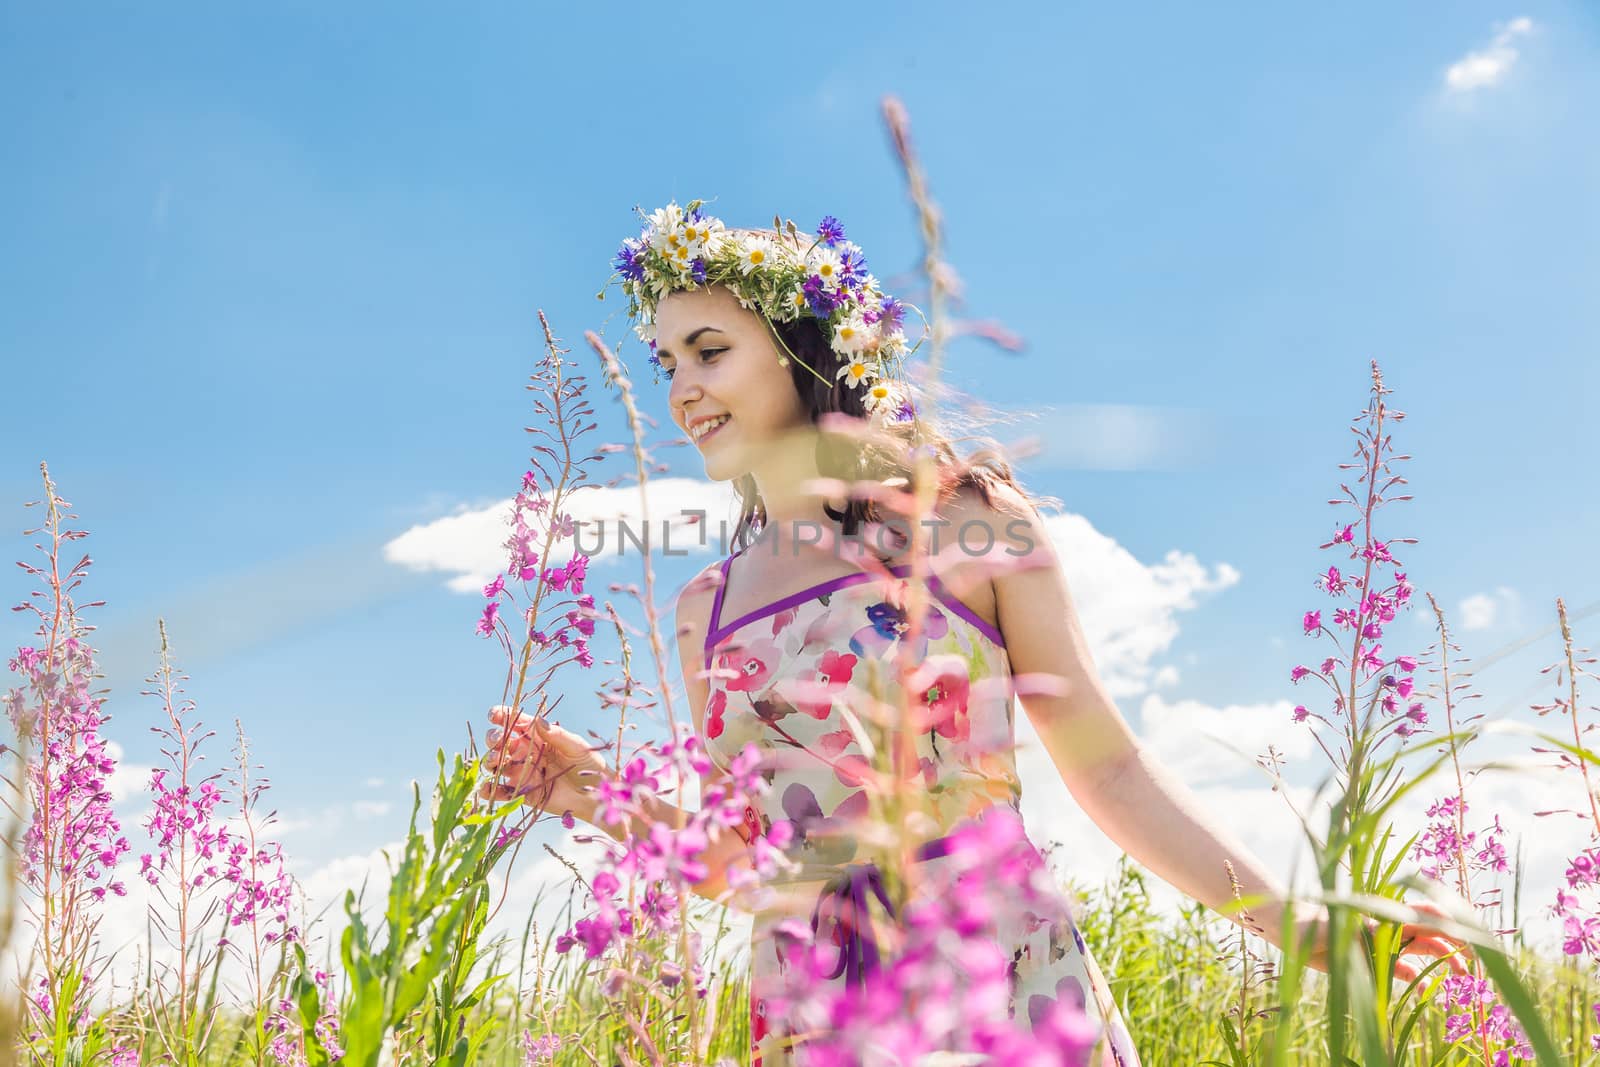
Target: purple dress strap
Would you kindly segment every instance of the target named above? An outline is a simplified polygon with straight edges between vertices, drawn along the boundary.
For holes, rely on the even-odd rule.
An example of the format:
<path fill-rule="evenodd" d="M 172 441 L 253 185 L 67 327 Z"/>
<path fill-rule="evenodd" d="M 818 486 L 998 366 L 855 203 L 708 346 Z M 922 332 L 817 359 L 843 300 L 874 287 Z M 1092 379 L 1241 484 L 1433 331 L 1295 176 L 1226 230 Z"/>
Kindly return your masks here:
<path fill-rule="evenodd" d="M 720 567 L 721 573 L 721 580 L 715 593 L 709 624 L 706 634 L 704 648 L 705 668 L 710 669 L 712 658 L 712 641 L 718 630 L 721 610 L 727 585 L 729 568 L 734 557 L 730 555 L 723 560 Z"/>

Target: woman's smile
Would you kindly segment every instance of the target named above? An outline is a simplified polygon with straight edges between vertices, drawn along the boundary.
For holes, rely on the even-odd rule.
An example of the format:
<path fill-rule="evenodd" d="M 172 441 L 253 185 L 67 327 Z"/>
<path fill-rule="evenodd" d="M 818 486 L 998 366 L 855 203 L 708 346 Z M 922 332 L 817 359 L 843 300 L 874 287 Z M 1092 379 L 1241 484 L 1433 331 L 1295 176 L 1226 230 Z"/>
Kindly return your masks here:
<path fill-rule="evenodd" d="M 691 427 L 690 433 L 697 446 L 703 446 L 705 442 L 718 433 L 722 426 L 731 420 L 731 416 L 723 415 L 714 417 Z"/>

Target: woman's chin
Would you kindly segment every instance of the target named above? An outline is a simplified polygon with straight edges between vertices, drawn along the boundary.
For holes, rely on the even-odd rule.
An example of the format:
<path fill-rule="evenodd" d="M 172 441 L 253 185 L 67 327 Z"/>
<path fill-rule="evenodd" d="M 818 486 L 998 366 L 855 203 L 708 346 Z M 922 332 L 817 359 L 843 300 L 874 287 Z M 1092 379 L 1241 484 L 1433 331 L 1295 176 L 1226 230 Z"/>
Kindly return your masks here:
<path fill-rule="evenodd" d="M 719 482 L 733 481 L 748 473 L 748 468 L 737 463 L 724 456 L 713 454 L 703 456 L 705 475 L 709 480 Z"/>
<path fill-rule="evenodd" d="M 710 447 L 701 454 L 707 478 L 714 481 L 732 481 L 748 473 L 750 465 L 735 442 L 719 442 L 712 442 Z"/>

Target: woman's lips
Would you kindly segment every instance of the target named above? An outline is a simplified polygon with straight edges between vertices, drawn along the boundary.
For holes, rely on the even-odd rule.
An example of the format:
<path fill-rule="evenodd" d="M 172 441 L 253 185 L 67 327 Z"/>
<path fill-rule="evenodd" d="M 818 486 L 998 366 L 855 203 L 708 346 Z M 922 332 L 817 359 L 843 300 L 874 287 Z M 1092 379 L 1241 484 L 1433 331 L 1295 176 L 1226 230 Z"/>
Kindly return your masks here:
<path fill-rule="evenodd" d="M 697 439 L 696 442 L 697 446 L 703 448 L 706 442 L 720 433 L 722 429 L 732 421 L 730 417 L 717 426 Z"/>

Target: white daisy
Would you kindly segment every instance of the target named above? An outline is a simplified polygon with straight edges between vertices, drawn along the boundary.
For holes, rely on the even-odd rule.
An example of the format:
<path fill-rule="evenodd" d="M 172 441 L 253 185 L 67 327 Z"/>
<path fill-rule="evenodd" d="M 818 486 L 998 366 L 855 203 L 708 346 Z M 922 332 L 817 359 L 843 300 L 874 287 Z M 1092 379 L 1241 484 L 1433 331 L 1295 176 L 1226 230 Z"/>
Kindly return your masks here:
<path fill-rule="evenodd" d="M 871 330 L 858 311 L 848 314 L 835 328 L 833 342 L 835 350 L 845 353 L 854 354 L 862 352 L 875 331 Z"/>
<path fill-rule="evenodd" d="M 756 236 L 750 236 L 741 241 L 739 245 L 739 266 L 742 273 L 747 276 L 757 269 L 772 265 L 775 261 L 775 253 L 771 242 L 764 238 Z"/>
<path fill-rule="evenodd" d="M 883 410 L 892 410 L 899 407 L 899 398 L 896 391 L 887 379 L 879 379 L 872 382 L 864 399 L 864 404 L 867 410 L 875 414 Z"/>
<path fill-rule="evenodd" d="M 713 216 L 702 215 L 698 222 L 685 221 L 683 228 L 683 238 L 692 245 L 703 247 L 709 244 L 714 237 L 720 234 L 724 227 L 720 219 Z"/>
<path fill-rule="evenodd" d="M 653 248 L 664 251 L 668 248 L 668 236 L 676 233 L 681 229 L 683 215 L 680 207 L 674 202 L 663 208 L 659 208 L 649 216 L 649 228 L 648 239 Z"/>
<path fill-rule="evenodd" d="M 858 356 L 853 356 L 837 371 L 836 378 L 843 379 L 849 388 L 856 388 L 865 382 L 870 381 L 878 369 L 874 364 L 870 363 Z"/>
<path fill-rule="evenodd" d="M 820 277 L 823 282 L 831 288 L 838 287 L 840 276 L 840 261 L 837 252 L 833 249 L 819 245 L 806 258 L 805 265 L 810 274 Z"/>
<path fill-rule="evenodd" d="M 680 274 L 686 276 L 691 273 L 694 261 L 698 254 L 698 248 L 679 238 L 668 254 L 668 260 Z"/>

